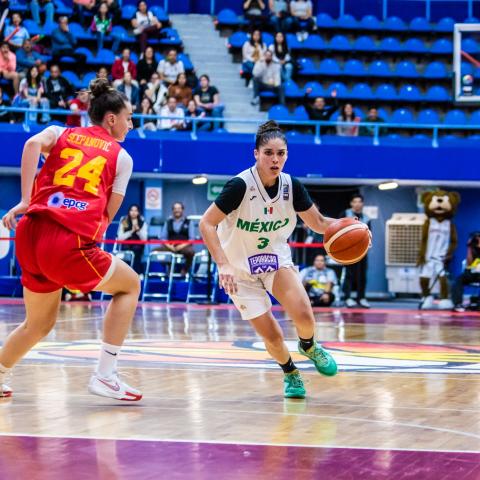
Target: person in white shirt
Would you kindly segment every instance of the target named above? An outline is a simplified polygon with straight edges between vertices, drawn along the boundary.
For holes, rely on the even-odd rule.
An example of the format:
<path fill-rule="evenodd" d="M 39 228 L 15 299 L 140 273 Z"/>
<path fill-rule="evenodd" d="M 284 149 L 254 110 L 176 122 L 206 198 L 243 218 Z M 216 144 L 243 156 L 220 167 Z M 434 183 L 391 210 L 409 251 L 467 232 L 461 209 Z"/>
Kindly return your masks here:
<path fill-rule="evenodd" d="M 175 83 L 179 74 L 185 72 L 184 65 L 182 61 L 177 59 L 177 51 L 173 49 L 168 52 L 166 59 L 160 61 L 158 65 L 157 70 L 161 80 L 168 86 Z"/>
<path fill-rule="evenodd" d="M 151 77 L 150 82 L 148 82 L 147 87 L 145 91 L 145 95 L 150 99 L 153 104 L 153 109 L 158 115 L 160 112 L 162 107 L 166 104 L 168 91 L 167 87 L 162 82 L 158 73 L 154 73 Z"/>
<path fill-rule="evenodd" d="M 305 288 L 309 296 L 312 306 L 330 306 L 333 302 L 335 297 L 332 291 L 333 287 L 338 283 L 336 274 L 334 270 L 326 267 L 325 256 L 320 254 L 315 257 L 313 266 L 301 270 L 300 277 Z"/>
<path fill-rule="evenodd" d="M 308 37 L 308 32 L 314 30 L 316 26 L 314 18 L 312 14 L 312 4 L 311 0 L 292 0 L 290 3 L 290 12 L 291 16 L 288 21 L 291 30 L 297 32 L 297 37 L 299 41 L 305 41 Z"/>
<path fill-rule="evenodd" d="M 158 128 L 162 130 L 181 130 L 185 128 L 184 117 L 184 109 L 177 107 L 177 102 L 175 97 L 169 97 L 167 101 L 167 105 L 161 109 L 160 114 L 163 118 L 158 120 Z M 180 118 L 174 118 L 176 117 L 182 117 Z"/>
<path fill-rule="evenodd" d="M 247 82 L 247 86 L 251 78 L 253 69 L 256 62 L 262 59 L 267 49 L 266 45 L 263 41 L 261 31 L 257 29 L 252 32 L 249 40 L 245 42 L 242 48 L 242 69 L 243 75 Z"/>
<path fill-rule="evenodd" d="M 140 45 L 140 51 L 144 52 L 147 46 L 148 38 L 150 36 L 158 36 L 163 24 L 158 20 L 149 9 L 145 0 L 139 0 L 137 10 L 135 16 L 131 21 L 133 29 L 133 33 L 138 37 Z"/>
<path fill-rule="evenodd" d="M 273 56 L 271 51 L 267 50 L 264 55 L 264 59 L 257 62 L 253 70 L 253 83 L 254 97 L 252 101 L 252 105 L 258 105 L 260 101 L 259 95 L 263 91 L 273 91 L 278 97 L 279 103 L 284 104 L 285 102 L 283 88 L 281 82 L 281 67 L 279 63 L 273 62 Z"/>

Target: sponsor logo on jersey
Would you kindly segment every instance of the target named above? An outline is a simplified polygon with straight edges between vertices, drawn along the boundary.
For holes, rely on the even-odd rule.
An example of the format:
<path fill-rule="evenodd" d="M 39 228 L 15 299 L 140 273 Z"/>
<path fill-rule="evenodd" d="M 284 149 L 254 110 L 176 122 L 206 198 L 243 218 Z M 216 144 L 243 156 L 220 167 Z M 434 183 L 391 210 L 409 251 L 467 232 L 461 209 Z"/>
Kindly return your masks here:
<path fill-rule="evenodd" d="M 265 207 L 264 209 L 264 213 L 265 215 L 272 214 L 273 214 L 273 207 L 271 206 L 269 207 Z"/>
<path fill-rule="evenodd" d="M 274 254 L 258 254 L 247 258 L 248 260 L 251 274 L 259 274 L 272 272 L 278 270 L 278 255 Z"/>
<path fill-rule="evenodd" d="M 285 218 L 284 220 L 271 221 L 263 222 L 257 219 L 253 222 L 239 218 L 238 217 L 236 226 L 238 229 L 250 232 L 269 232 L 276 231 L 288 225 L 289 223 L 289 218 Z"/>
<path fill-rule="evenodd" d="M 83 201 L 65 197 L 62 192 L 57 192 L 49 196 L 47 203 L 48 207 L 60 208 L 65 207 L 69 209 L 73 208 L 79 211 L 85 211 L 88 207 L 89 203 Z"/>
<path fill-rule="evenodd" d="M 283 187 L 283 200 L 288 200 L 289 198 L 289 186 L 290 185 L 286 184 Z"/>

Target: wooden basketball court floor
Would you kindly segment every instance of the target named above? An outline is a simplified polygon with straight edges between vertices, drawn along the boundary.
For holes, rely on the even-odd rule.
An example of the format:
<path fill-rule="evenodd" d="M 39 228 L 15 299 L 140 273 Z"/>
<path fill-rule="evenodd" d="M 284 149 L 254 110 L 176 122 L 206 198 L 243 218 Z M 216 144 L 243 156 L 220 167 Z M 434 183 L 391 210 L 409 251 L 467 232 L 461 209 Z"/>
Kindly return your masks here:
<path fill-rule="evenodd" d="M 145 399 L 132 405 L 89 395 L 86 386 L 97 357 L 104 303 L 64 304 L 55 330 L 16 368 L 12 383 L 14 398 L 0 401 L 0 479 L 61 479 L 270 479 L 480 479 L 480 317 L 475 313 L 458 314 L 404 310 L 316 310 L 317 337 L 336 357 L 340 370 L 336 378 L 323 378 L 297 353 L 293 326 L 280 309 L 276 309 L 294 358 L 306 379 L 307 400 L 285 400 L 282 395 L 282 374 L 251 329 L 230 306 L 207 307 L 148 303 L 140 306 L 121 357 L 120 370 L 132 385 L 142 388 Z M 0 339 L 23 320 L 24 310 L 21 301 L 4 300 L 0 302 Z"/>

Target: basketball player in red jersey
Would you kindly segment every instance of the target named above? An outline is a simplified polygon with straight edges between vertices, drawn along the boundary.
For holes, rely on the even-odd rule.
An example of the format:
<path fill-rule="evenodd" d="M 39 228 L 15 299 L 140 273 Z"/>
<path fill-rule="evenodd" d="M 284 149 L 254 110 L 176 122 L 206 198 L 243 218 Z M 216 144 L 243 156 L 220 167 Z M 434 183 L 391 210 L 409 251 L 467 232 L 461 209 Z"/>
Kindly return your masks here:
<path fill-rule="evenodd" d="M 5 377 L 19 360 L 55 326 L 61 298 L 62 287 L 82 291 L 101 290 L 113 296 L 105 316 L 103 340 L 98 367 L 88 385 L 90 393 L 122 400 L 136 401 L 141 399 L 142 393 L 121 381 L 116 373 L 118 355 L 135 313 L 140 287 L 138 275 L 127 264 L 96 247 L 121 205 L 132 170 L 132 159 L 118 143 L 123 141 L 132 126 L 132 107 L 125 96 L 111 87 L 106 79 L 97 79 L 91 83 L 90 119 L 93 126 L 73 129 L 51 126 L 29 139 L 24 146 L 21 169 L 22 200 L 2 218 L 6 228 L 16 228 L 16 252 L 22 271 L 26 320 L 8 336 L 0 352 L 0 396 L 12 396 L 12 389 L 5 384 Z M 45 155 L 46 161 L 35 179 L 40 154 Z M 16 218 L 18 214 L 25 214 L 17 225 Z"/>

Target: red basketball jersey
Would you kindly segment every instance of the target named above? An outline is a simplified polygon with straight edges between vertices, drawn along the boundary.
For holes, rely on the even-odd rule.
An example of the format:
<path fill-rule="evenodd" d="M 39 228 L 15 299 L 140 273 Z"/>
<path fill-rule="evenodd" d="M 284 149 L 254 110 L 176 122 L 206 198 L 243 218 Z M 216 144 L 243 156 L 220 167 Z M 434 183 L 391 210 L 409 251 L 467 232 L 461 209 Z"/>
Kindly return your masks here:
<path fill-rule="evenodd" d="M 101 126 L 67 129 L 61 134 L 46 160 L 35 181 L 28 213 L 40 212 L 50 217 L 81 237 L 101 240 L 108 225 L 107 205 L 111 195 L 117 168 L 117 159 L 122 147 Z"/>

